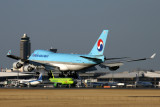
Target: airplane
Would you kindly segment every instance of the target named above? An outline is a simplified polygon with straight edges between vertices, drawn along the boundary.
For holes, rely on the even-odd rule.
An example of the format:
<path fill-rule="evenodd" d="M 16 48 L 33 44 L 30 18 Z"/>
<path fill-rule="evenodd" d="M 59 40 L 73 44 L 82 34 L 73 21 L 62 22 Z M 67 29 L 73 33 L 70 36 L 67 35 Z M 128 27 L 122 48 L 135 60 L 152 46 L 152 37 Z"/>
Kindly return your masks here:
<path fill-rule="evenodd" d="M 150 82 L 144 81 L 140 81 L 139 78 L 139 74 L 140 73 L 136 74 L 136 79 L 135 83 L 136 87 L 140 88 L 145 87 L 151 87 L 149 88 L 153 87 L 153 84 Z"/>
<path fill-rule="evenodd" d="M 153 87 L 153 84 L 150 82 L 141 81 L 137 81 L 135 84 L 136 84 L 136 87 Z"/>
<path fill-rule="evenodd" d="M 41 68 L 47 71 L 56 70 L 61 71 L 60 77 L 64 77 L 64 73 L 68 73 L 68 75 L 75 77 L 77 76 L 77 72 L 80 70 L 86 69 L 98 65 L 102 68 L 109 68 L 109 70 L 114 71 L 118 69 L 119 69 L 119 67 L 123 65 L 124 62 L 128 62 L 139 61 L 143 60 L 152 59 L 155 57 L 156 53 L 154 53 L 151 57 L 147 58 L 135 59 L 124 60 L 124 59 L 128 57 L 114 58 L 106 58 L 103 54 L 106 42 L 106 40 L 108 36 L 108 30 L 103 30 L 103 31 L 95 44 L 89 54 L 73 54 L 59 53 L 55 53 L 51 51 L 45 50 L 35 50 L 27 60 L 11 54 L 11 50 L 10 49 L 6 57 L 12 58 L 18 60 L 18 61 L 13 63 L 13 68 L 18 69 L 24 66 L 24 71 L 26 71 L 30 72 L 34 70 L 35 69 Z M 111 63 L 107 62 L 105 61 L 112 61 Z M 123 61 L 114 61 L 117 60 L 121 60 Z"/>
<path fill-rule="evenodd" d="M 39 76 L 39 77 L 36 81 L 36 79 L 22 80 L 19 80 L 20 85 L 26 85 L 31 86 L 35 86 L 41 83 L 42 83 L 42 72 Z"/>
<path fill-rule="evenodd" d="M 49 72 L 52 74 L 49 79 L 50 82 L 53 82 L 55 87 L 57 87 L 61 85 L 75 85 L 76 82 L 71 78 L 55 78 L 52 72 L 52 71 Z"/>
<path fill-rule="evenodd" d="M 100 86 L 117 86 L 118 82 L 94 82 L 92 83 L 93 87 Z"/>

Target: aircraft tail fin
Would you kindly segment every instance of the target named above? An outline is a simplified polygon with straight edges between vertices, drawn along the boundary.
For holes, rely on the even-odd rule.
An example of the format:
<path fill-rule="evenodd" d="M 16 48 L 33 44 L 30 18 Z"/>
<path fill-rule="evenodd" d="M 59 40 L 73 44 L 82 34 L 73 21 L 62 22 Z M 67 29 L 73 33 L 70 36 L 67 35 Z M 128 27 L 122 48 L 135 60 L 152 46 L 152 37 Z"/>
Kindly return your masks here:
<path fill-rule="evenodd" d="M 54 79 L 54 76 L 52 71 L 50 71 L 50 78 Z"/>
<path fill-rule="evenodd" d="M 52 72 L 52 77 L 54 80 L 54 76 Z"/>
<path fill-rule="evenodd" d="M 104 50 L 107 37 L 108 33 L 108 30 L 103 30 L 103 31 L 97 41 L 89 54 L 90 55 L 103 55 Z"/>
<path fill-rule="evenodd" d="M 38 80 L 42 80 L 42 72 L 39 76 Z"/>

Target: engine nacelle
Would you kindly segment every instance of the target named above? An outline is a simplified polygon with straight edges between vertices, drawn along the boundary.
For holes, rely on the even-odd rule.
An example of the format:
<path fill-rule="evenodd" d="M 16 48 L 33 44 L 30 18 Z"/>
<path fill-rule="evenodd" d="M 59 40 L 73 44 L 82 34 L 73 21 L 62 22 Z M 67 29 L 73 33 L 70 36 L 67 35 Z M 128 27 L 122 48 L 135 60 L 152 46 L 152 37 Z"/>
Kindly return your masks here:
<path fill-rule="evenodd" d="M 32 65 L 27 65 L 25 66 L 24 67 L 24 71 L 26 72 L 30 72 L 34 70 L 34 67 L 30 66 Z"/>
<path fill-rule="evenodd" d="M 115 66 L 113 67 L 109 67 L 109 70 L 114 71 L 120 68 L 118 67 L 120 66 Z"/>
<path fill-rule="evenodd" d="M 17 69 L 22 67 L 23 65 L 23 63 L 19 61 L 18 62 L 14 62 L 13 64 L 13 68 Z"/>

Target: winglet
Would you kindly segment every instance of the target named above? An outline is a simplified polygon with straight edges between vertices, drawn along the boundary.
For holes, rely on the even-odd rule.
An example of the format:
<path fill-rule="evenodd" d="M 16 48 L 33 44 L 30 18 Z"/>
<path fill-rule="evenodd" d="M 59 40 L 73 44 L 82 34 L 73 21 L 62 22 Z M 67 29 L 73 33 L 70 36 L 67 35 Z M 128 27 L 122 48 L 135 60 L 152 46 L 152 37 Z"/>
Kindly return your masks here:
<path fill-rule="evenodd" d="M 156 55 L 156 53 L 155 53 L 149 58 L 153 59 Z"/>
<path fill-rule="evenodd" d="M 11 50 L 9 50 L 7 54 L 7 55 L 11 55 Z"/>

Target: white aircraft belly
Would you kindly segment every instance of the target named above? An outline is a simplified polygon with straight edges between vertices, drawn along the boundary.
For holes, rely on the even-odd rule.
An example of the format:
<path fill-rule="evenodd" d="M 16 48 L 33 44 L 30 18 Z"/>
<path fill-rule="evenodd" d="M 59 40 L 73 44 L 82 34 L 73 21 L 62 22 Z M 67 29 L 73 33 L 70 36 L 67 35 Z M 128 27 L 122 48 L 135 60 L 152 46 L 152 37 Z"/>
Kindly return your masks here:
<path fill-rule="evenodd" d="M 72 70 L 70 71 L 78 70 L 88 67 L 87 65 L 77 64 L 55 64 L 54 62 L 53 66 L 56 66 L 60 68 L 60 71 L 65 71 Z"/>
<path fill-rule="evenodd" d="M 69 70 L 78 70 L 88 67 L 85 65 L 65 65 L 67 66 Z"/>
<path fill-rule="evenodd" d="M 52 65 L 60 68 L 60 71 L 64 71 L 69 70 L 66 65 L 67 64 L 54 64 Z"/>

